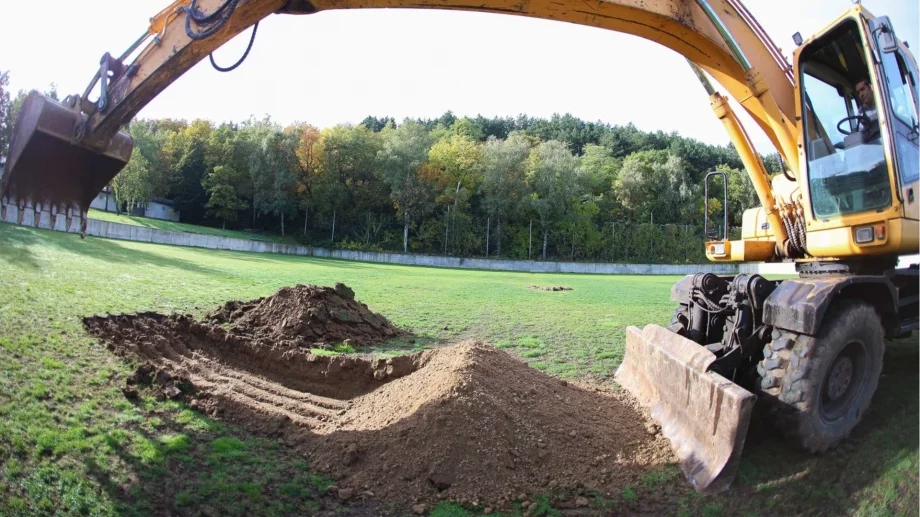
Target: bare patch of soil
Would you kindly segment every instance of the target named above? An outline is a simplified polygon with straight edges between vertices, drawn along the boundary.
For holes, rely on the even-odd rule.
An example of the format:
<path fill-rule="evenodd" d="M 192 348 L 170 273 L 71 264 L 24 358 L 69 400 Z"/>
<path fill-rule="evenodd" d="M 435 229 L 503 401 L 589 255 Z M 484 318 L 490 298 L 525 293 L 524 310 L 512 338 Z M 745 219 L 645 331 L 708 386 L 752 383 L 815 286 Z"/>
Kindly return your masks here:
<path fill-rule="evenodd" d="M 527 286 L 527 289 L 533 290 L 544 291 L 556 292 L 563 291 L 570 291 L 574 290 L 570 287 L 564 286 L 537 286 L 533 285 L 531 286 Z"/>
<path fill-rule="evenodd" d="M 331 474 L 340 489 L 363 493 L 371 490 L 377 499 L 402 504 L 431 504 L 447 499 L 497 508 L 508 507 L 519 495 L 565 491 L 572 494 L 589 489 L 618 493 L 624 485 L 637 483 L 650 466 L 674 461 L 665 438 L 648 432 L 643 411 L 625 394 L 559 380 L 533 369 L 504 352 L 480 342 L 465 342 L 452 346 L 389 359 L 313 355 L 307 350 L 243 337 L 215 325 L 199 323 L 186 316 L 147 314 L 86 318 L 85 327 L 118 354 L 144 362 L 125 388 L 128 396 L 139 385 L 152 384 L 160 396 L 185 399 L 190 405 L 215 417 L 233 421 L 310 455 L 313 469 Z"/>

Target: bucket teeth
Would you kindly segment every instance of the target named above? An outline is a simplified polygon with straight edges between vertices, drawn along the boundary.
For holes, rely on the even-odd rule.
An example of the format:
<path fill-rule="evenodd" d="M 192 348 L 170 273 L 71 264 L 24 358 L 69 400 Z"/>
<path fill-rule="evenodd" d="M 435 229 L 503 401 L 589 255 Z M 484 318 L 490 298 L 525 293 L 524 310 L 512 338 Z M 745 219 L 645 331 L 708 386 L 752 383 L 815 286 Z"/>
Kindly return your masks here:
<path fill-rule="evenodd" d="M 74 207 L 85 212 L 94 198 L 128 162 L 133 149 L 133 139 L 120 132 L 99 147 L 91 146 L 82 141 L 75 141 L 73 128 L 85 123 L 85 115 L 61 104 L 33 90 L 24 101 L 14 128 L 5 169 L 0 180 L 0 195 L 8 199 L 16 199 L 20 204 L 20 225 L 23 203 L 28 203 L 34 211 L 33 224 L 38 225 L 41 218 L 41 207 L 57 206 Z"/>
<path fill-rule="evenodd" d="M 652 418 L 658 422 L 664 436 L 668 438 L 686 477 L 698 492 L 706 494 L 721 492 L 729 487 L 735 476 L 743 447 L 755 398 L 753 394 L 718 374 L 706 370 L 716 357 L 704 347 L 657 325 L 648 325 L 641 331 L 634 326 L 627 329 L 626 351 L 624 359 L 616 374 L 617 381 L 637 398 L 642 405 L 650 408 Z"/>

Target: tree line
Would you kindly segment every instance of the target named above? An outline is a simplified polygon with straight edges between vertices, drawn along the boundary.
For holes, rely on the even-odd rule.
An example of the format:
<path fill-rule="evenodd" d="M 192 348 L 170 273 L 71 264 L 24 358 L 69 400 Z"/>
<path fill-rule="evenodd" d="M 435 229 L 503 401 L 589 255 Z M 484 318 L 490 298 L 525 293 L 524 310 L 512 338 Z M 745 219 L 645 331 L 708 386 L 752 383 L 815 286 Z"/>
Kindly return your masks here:
<path fill-rule="evenodd" d="M 111 184 L 120 207 L 130 210 L 155 198 L 171 198 L 183 222 L 277 233 L 312 245 L 342 248 L 471 256 L 598 261 L 687 262 L 703 261 L 703 178 L 708 171 L 721 170 L 728 174 L 729 226 L 739 226 L 743 209 L 759 205 L 736 151 L 730 146 L 714 146 L 673 133 L 641 131 L 634 126 L 587 122 L 567 114 L 546 118 L 456 117 L 449 111 L 437 119 L 403 119 L 369 116 L 358 125 L 344 124 L 322 129 L 304 122 L 283 126 L 268 118 L 218 124 L 205 120 L 140 119 L 131 122 L 125 130 L 136 140 L 132 159 Z M 0 156 L 4 153 L 23 92 L 12 98 L 0 73 Z M 710 194 L 710 217 L 722 212 L 721 179 Z M 779 162 L 774 155 L 766 160 L 770 170 L 778 170 Z"/>

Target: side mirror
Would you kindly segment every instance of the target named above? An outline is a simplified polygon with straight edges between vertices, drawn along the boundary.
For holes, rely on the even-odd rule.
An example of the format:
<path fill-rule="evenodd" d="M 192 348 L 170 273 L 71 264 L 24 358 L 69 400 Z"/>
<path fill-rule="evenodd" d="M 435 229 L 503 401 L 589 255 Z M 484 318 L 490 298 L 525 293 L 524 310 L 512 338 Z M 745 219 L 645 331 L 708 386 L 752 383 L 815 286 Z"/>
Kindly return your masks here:
<path fill-rule="evenodd" d="M 887 53 L 896 52 L 898 48 L 898 42 L 891 22 L 888 16 L 881 16 L 875 20 L 877 36 L 877 40 L 883 52 Z"/>

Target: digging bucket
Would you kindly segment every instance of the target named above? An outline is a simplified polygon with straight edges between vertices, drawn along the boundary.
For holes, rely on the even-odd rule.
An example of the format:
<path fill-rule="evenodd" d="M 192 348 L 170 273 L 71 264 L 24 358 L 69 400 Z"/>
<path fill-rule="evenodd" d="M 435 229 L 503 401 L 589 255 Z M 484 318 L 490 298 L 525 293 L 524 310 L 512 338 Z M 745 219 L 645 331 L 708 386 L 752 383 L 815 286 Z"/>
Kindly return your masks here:
<path fill-rule="evenodd" d="M 633 394 L 644 407 L 650 407 L 652 418 L 660 424 L 663 435 L 669 439 L 686 477 L 698 492 L 706 494 L 718 493 L 727 489 L 735 477 L 755 400 L 753 394 L 718 374 L 705 371 L 715 359 L 714 354 L 696 343 L 656 325 L 648 325 L 642 330 L 631 326 L 627 330 L 625 359 L 615 374 L 617 382 Z"/>
<path fill-rule="evenodd" d="M 30 205 L 34 208 L 39 206 L 66 210 L 76 208 L 83 212 L 87 211 L 93 199 L 126 164 L 133 150 L 133 138 L 119 132 L 103 150 L 79 144 L 75 137 L 83 128 L 85 116 L 36 91 L 32 91 L 27 96 L 15 124 L 7 161 L 0 185 L 0 196 L 4 204 Z"/>

